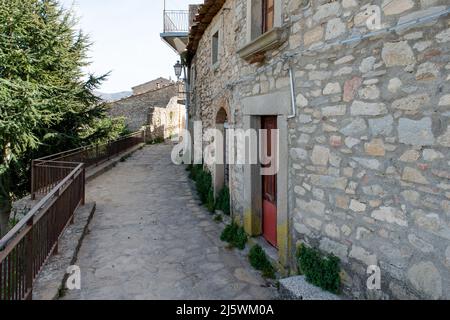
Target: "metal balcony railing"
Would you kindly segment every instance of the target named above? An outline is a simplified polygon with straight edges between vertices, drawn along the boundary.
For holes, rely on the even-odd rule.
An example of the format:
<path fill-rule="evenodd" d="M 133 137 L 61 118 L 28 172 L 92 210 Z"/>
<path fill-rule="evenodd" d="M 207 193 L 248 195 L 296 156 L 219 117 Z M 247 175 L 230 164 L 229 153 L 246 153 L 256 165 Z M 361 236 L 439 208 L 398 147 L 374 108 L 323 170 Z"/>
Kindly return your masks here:
<path fill-rule="evenodd" d="M 189 11 L 185 10 L 164 10 L 164 33 L 170 33 L 189 32 L 190 19 L 190 15 Z"/>

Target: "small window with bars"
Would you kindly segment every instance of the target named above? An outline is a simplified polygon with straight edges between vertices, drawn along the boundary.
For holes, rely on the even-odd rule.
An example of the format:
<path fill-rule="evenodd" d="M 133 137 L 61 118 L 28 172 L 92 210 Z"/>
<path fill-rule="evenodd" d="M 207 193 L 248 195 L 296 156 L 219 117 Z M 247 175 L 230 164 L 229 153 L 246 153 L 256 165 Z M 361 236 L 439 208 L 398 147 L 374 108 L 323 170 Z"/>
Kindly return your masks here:
<path fill-rule="evenodd" d="M 214 65 L 218 62 L 219 56 L 219 31 L 217 31 L 212 37 L 212 64 Z"/>

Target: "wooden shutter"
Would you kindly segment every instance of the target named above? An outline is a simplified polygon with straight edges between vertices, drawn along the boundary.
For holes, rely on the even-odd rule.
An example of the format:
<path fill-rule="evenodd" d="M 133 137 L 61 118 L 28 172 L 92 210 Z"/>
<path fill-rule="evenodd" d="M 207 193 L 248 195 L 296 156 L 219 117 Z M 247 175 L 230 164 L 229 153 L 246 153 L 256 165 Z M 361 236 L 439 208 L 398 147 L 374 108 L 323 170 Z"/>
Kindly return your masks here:
<path fill-rule="evenodd" d="M 262 18 L 263 24 L 262 29 L 263 33 L 270 31 L 274 26 L 274 0 L 262 0 L 262 6 L 263 11 L 262 9 L 263 20 Z"/>

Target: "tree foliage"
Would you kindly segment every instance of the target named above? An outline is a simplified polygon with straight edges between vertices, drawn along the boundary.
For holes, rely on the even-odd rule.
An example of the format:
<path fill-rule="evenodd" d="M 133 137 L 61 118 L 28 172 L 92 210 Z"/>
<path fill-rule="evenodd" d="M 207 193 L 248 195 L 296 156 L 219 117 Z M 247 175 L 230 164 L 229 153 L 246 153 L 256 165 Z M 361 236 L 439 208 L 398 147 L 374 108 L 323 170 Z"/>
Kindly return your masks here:
<path fill-rule="evenodd" d="M 107 75 L 97 76 L 91 74 L 86 75 L 84 71 L 89 64 L 87 53 L 91 44 L 84 33 L 76 29 L 76 20 L 72 12 L 66 10 L 55 0 L 0 0 L 0 178 L 1 182 L 0 195 L 4 201 L 13 193 L 23 192 L 29 176 L 29 162 L 36 157 L 116 137 L 124 130 L 123 119 L 108 119 L 106 105 L 100 102 L 93 92 L 105 79 Z M 6 183 L 13 178 L 15 183 Z"/>

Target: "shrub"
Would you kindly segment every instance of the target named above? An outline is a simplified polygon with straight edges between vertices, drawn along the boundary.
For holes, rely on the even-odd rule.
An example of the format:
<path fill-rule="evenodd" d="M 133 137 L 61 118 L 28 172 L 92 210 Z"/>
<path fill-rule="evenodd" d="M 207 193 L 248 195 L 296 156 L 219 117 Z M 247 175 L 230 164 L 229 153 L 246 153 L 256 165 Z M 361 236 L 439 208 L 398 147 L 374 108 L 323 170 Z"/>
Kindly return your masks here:
<path fill-rule="evenodd" d="M 232 243 L 233 246 L 241 250 L 243 250 L 248 240 L 247 234 L 246 233 L 243 227 L 239 227 L 237 231 L 236 237 L 235 237 L 233 242 Z"/>
<path fill-rule="evenodd" d="M 340 275 L 340 259 L 333 255 L 323 255 L 317 250 L 302 245 L 298 251 L 298 265 L 300 273 L 306 276 L 307 281 L 323 289 L 336 294 L 340 293 L 341 284 Z"/>
<path fill-rule="evenodd" d="M 189 177 L 195 181 L 197 191 L 199 196 L 202 203 L 206 205 L 206 206 L 210 212 L 214 212 L 216 208 L 216 205 L 214 196 L 214 192 L 212 186 L 212 175 L 207 171 L 203 169 L 203 165 L 196 164 L 198 165 L 192 165 L 188 166 L 187 170 L 190 171 Z"/>
<path fill-rule="evenodd" d="M 153 145 L 160 144 L 165 142 L 165 139 L 162 137 L 158 137 L 151 140 L 146 142 L 148 143 L 145 144 L 149 145 Z"/>
<path fill-rule="evenodd" d="M 206 204 L 208 199 L 208 196 L 212 188 L 212 177 L 210 173 L 202 169 L 197 172 L 195 176 L 197 190 L 200 198 L 202 202 Z"/>
<path fill-rule="evenodd" d="M 220 238 L 223 241 L 228 242 L 231 246 L 239 249 L 242 250 L 244 249 L 248 239 L 247 235 L 242 227 L 239 227 L 236 223 L 232 223 L 232 224 L 226 226 Z"/>
<path fill-rule="evenodd" d="M 212 189 L 210 189 L 208 193 L 207 199 L 206 202 L 206 206 L 209 212 L 214 213 L 216 208 L 215 204 L 214 193 Z"/>
<path fill-rule="evenodd" d="M 224 188 L 223 188 L 218 197 L 216 204 L 216 208 L 220 210 L 226 215 L 230 215 L 230 196 L 229 189 L 230 188 L 226 187 Z"/>
<path fill-rule="evenodd" d="M 214 217 L 214 221 L 218 223 L 223 222 L 223 218 L 222 215 L 219 214 Z"/>
<path fill-rule="evenodd" d="M 275 270 L 273 266 L 268 259 L 266 255 L 261 246 L 257 245 L 256 245 L 251 248 L 251 249 L 249 253 L 249 260 L 251 265 L 256 269 L 260 271 L 262 271 L 263 277 L 268 278 L 274 279 L 275 277 Z"/>
<path fill-rule="evenodd" d="M 232 241 L 234 234 L 236 234 L 237 229 L 238 227 L 236 224 L 232 223 L 231 225 L 227 225 L 222 233 L 220 238 L 222 241 L 230 243 Z"/>
<path fill-rule="evenodd" d="M 202 170 L 202 165 L 197 164 L 195 165 L 189 165 L 188 170 L 189 168 L 189 172 L 190 170 L 189 178 L 195 181 L 196 181 L 197 174 Z"/>

